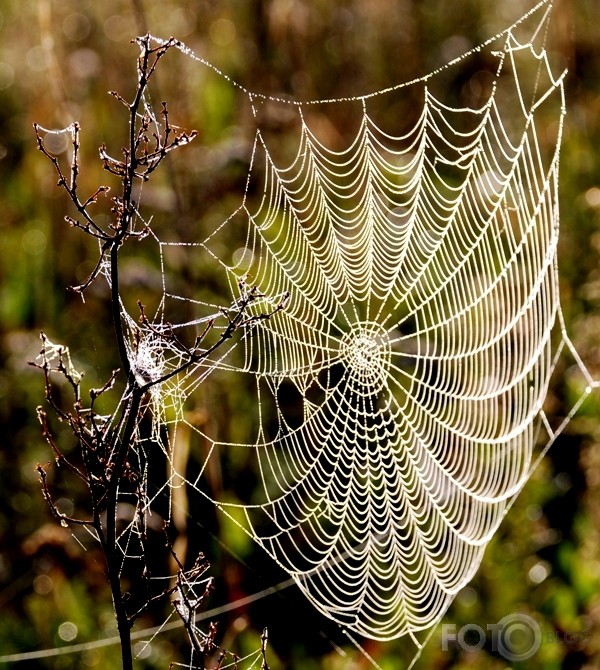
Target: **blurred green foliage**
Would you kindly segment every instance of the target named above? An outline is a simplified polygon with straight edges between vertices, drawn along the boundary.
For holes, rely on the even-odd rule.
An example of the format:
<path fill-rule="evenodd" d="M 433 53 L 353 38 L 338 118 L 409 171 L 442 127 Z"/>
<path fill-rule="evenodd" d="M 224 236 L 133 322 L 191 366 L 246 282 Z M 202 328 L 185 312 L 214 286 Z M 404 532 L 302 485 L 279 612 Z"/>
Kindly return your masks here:
<path fill-rule="evenodd" d="M 0 465 L 0 655 L 95 641 L 115 634 L 100 555 L 78 543 L 49 517 L 33 467 L 51 460 L 36 420 L 35 408 L 43 399 L 42 376 L 26 365 L 40 349 L 39 330 L 68 345 L 91 385 L 104 381 L 116 362 L 105 291 L 99 284 L 86 294 L 85 304 L 65 287 L 85 280 L 98 253 L 89 240 L 62 222 L 69 205 L 55 185 L 55 174 L 36 150 L 32 122 L 58 129 L 77 119 L 82 125 L 82 187 L 89 192 L 105 180 L 96 149 L 104 141 L 117 152 L 126 131 L 119 104 L 107 95 L 108 88 L 128 96 L 134 88 L 136 50 L 128 40 L 148 30 L 164 38 L 173 34 L 248 89 L 309 99 L 356 95 L 420 76 L 504 28 L 533 4 L 522 0 L 491 3 L 484 0 L 191 0 L 109 0 L 100 3 L 87 0 L 4 0 L 0 8 L 0 415 L 2 423 Z M 511 612 L 527 612 L 540 624 L 545 642 L 534 658 L 510 666 L 550 670 L 600 667 L 600 397 L 592 394 L 536 472 L 489 547 L 481 570 L 452 606 L 446 621 L 461 625 L 494 623 Z M 567 116 L 561 166 L 562 237 L 560 251 L 561 288 L 567 324 L 578 351 L 596 380 L 600 377 L 600 5 L 597 0 L 556 0 L 549 43 L 556 69 L 567 67 Z M 199 140 L 182 151 L 143 193 L 147 209 L 175 239 L 198 239 L 233 209 L 245 185 L 249 119 L 230 86 L 181 58 L 167 61 L 157 75 L 160 95 L 169 101 L 173 122 L 199 130 Z M 272 668 L 346 670 L 370 667 L 368 662 L 331 623 L 321 619 L 292 588 L 219 618 L 223 643 L 241 654 L 257 647 L 262 626 L 269 627 Z M 224 523 L 200 500 L 190 500 L 189 547 L 209 554 L 218 586 L 210 606 L 221 606 L 286 578 L 232 526 Z M 216 377 L 202 388 L 195 403 L 215 431 L 234 433 L 240 427 L 226 425 L 229 407 L 244 406 L 244 390 Z M 418 667 L 432 669 L 505 668 L 509 665 L 486 645 L 480 652 L 441 651 L 439 630 L 426 647 Z M 123 270 L 130 299 L 152 302 L 157 268 L 142 247 Z M 172 631 L 139 648 L 139 667 L 166 668 L 171 660 L 182 659 L 186 648 L 183 631 Z M 116 645 L 26 663 L 27 668 L 119 667 Z M 557 370 L 549 402 L 558 417 L 586 384 L 569 360 Z M 404 640 L 386 644 L 365 642 L 366 651 L 386 670 L 399 670 L 413 655 Z M 224 293 L 209 264 L 181 268 L 181 281 L 209 297 Z M 73 490 L 58 490 L 67 505 L 73 503 Z M 56 154 L 65 152 L 64 136 L 56 136 Z M 162 611 L 142 625 L 161 624 Z M 188 449 L 204 449 L 189 436 Z"/>

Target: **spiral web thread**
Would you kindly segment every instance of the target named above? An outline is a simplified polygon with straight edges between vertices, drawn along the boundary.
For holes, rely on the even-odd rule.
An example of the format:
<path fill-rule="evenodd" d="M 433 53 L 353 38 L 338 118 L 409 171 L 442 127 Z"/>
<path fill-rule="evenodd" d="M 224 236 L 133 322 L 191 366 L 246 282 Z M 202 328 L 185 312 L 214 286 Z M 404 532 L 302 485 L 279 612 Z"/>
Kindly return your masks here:
<path fill-rule="evenodd" d="M 544 0 L 513 26 L 460 59 L 419 80 L 360 98 L 326 102 L 330 106 L 354 104 L 359 128 L 343 149 L 323 145 L 308 119 L 316 103 L 289 102 L 252 93 L 224 78 L 247 97 L 257 122 L 247 186 L 238 209 L 200 243 L 158 242 L 163 272 L 163 299 L 154 323 L 131 354 L 136 370 L 156 378 L 181 364 L 183 352 L 160 337 L 161 328 L 174 328 L 168 310 L 183 303 L 199 316 L 179 327 L 200 330 L 219 310 L 218 305 L 179 294 L 170 287 L 169 258 L 181 250 L 213 264 L 230 285 L 234 304 L 254 285 L 262 297 L 251 305 L 251 314 L 267 313 L 285 301 L 285 309 L 255 324 L 215 356 L 154 389 L 156 438 L 168 427 L 172 491 L 187 485 L 212 499 L 203 479 L 211 460 L 240 453 L 254 463 L 259 488 L 246 502 L 215 500 L 292 578 L 316 609 L 346 629 L 369 638 L 387 640 L 426 631 L 438 622 L 455 596 L 474 576 L 488 542 L 540 459 L 596 384 L 568 340 L 560 308 L 557 271 L 559 150 L 564 111 L 563 75 L 553 75 L 543 43 L 551 1 Z M 244 440 L 220 440 L 185 409 L 209 374 L 255 388 L 253 436 Z M 437 98 L 431 86 L 444 70 L 485 50 L 498 66 L 484 101 L 478 107 L 453 107 Z M 584 379 L 581 396 L 565 418 L 554 423 L 542 408 L 550 379 L 566 350 Z M 422 112 L 413 126 L 398 135 L 377 125 L 372 109 L 410 88 L 422 92 Z M 294 158 L 279 162 L 260 121 L 268 104 L 284 108 L 300 129 Z M 199 475 L 190 482 L 179 464 L 176 444 L 182 430 L 209 447 Z M 232 259 L 222 251 L 235 240 L 241 241 Z M 198 63 L 207 64 L 181 44 L 180 51 Z M 525 40 L 516 29 L 532 23 Z M 141 328 L 124 312 L 133 331 Z"/>

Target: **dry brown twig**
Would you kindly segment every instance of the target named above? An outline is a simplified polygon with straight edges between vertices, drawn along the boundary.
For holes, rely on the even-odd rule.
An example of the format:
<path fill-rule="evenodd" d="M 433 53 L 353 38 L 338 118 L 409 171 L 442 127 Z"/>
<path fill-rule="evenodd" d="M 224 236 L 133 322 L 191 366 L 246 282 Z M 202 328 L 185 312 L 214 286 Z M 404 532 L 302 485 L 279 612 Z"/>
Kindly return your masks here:
<path fill-rule="evenodd" d="M 203 604 L 212 586 L 203 576 L 209 566 L 202 556 L 186 571 L 168 545 L 178 565 L 177 575 L 166 588 L 152 589 L 146 521 L 149 508 L 143 449 L 136 449 L 142 438 L 141 424 L 147 408 L 145 398 L 150 390 L 207 359 L 240 330 L 247 330 L 285 308 L 286 297 L 269 313 L 250 315 L 249 308 L 261 297 L 256 289 L 240 285 L 240 297 L 231 308 L 223 311 L 224 328 L 210 346 L 202 346 L 216 319 L 208 322 L 190 348 L 175 336 L 173 329 L 155 328 L 139 302 L 141 328 L 181 353 L 181 364 L 174 369 L 149 379 L 137 373 L 129 351 L 138 349 L 140 335 L 133 334 L 133 343 L 128 343 L 121 311 L 120 255 L 130 239 L 138 239 L 148 234 L 148 226 L 140 217 L 139 204 L 134 197 L 134 183 L 148 181 L 170 152 L 191 142 L 197 133 L 182 131 L 171 124 L 167 103 L 163 102 L 157 118 L 146 102 L 146 90 L 160 61 L 178 42 L 173 39 L 154 47 L 147 35 L 136 40 L 140 51 L 137 63 L 137 87 L 132 100 L 128 101 L 115 91 L 110 94 L 128 110 L 128 140 L 118 159 L 110 155 L 105 145 L 100 146 L 100 160 L 105 170 L 118 184 L 116 189 L 100 184 L 88 197 L 80 194 L 80 127 L 76 122 L 65 130 L 71 134 L 71 160 L 68 170 L 46 147 L 43 127 L 34 125 L 38 148 L 51 163 L 58 177 L 58 186 L 65 191 L 77 214 L 64 217 L 68 224 L 97 240 L 100 250 L 94 268 L 84 283 L 70 288 L 81 295 L 101 276 L 106 276 L 110 289 L 111 312 L 120 366 L 101 387 L 91 389 L 86 400 L 82 398 L 81 376 L 72 365 L 67 347 L 56 347 L 42 333 L 42 352 L 34 365 L 43 371 L 47 405 L 58 420 L 67 424 L 76 446 L 66 454 L 56 440 L 47 411 L 40 407 L 38 413 L 43 435 L 50 447 L 56 464 L 65 474 L 74 476 L 85 491 L 85 513 L 67 515 L 59 510 L 52 495 L 46 466 L 37 466 L 43 493 L 53 515 L 63 526 L 85 526 L 98 541 L 102 550 L 120 638 L 123 670 L 132 670 L 131 626 L 157 600 L 178 594 L 173 603 L 187 631 L 195 667 L 202 668 L 208 655 L 216 650 L 216 627 L 211 625 L 207 634 L 195 626 L 195 614 Z M 126 592 L 123 577 L 125 569 L 137 570 L 142 595 Z M 124 500 L 133 501 L 135 512 L 124 531 L 119 525 L 119 505 Z M 118 394 L 113 413 L 107 416 L 96 411 L 98 400 Z M 72 397 L 71 409 L 64 409 L 64 400 L 55 394 L 56 381 L 67 387 Z M 97 214 L 103 206 L 109 209 L 108 223 Z M 262 641 L 263 666 L 266 670 L 266 631 Z M 135 560 L 129 560 L 132 545 L 137 549 Z M 227 652 L 221 652 L 216 667 L 220 667 Z M 204 583 L 202 594 L 195 592 Z"/>

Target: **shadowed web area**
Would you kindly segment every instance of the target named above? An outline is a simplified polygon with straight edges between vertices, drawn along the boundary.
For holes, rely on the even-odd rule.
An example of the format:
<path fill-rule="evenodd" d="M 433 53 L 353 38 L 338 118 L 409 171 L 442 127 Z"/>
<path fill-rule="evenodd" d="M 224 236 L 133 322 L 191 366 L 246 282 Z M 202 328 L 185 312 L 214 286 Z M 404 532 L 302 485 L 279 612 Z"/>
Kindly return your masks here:
<path fill-rule="evenodd" d="M 560 309 L 557 268 L 559 151 L 564 111 L 563 73 L 553 73 L 544 45 L 551 2 L 545 0 L 502 34 L 421 79 L 360 97 L 316 102 L 283 100 L 246 91 L 180 44 L 180 55 L 222 80 L 246 100 L 255 128 L 248 179 L 237 206 L 205 239 L 184 243 L 150 231 L 159 249 L 163 279 L 162 300 L 151 324 L 141 325 L 123 309 L 123 317 L 137 336 L 130 353 L 136 369 L 154 379 L 180 367 L 186 352 L 162 332 L 196 333 L 221 312 L 218 303 L 178 293 L 174 259 L 212 265 L 217 280 L 231 290 L 231 316 L 253 286 L 257 296 L 247 315 L 273 314 L 270 318 L 253 320 L 238 339 L 152 390 L 156 439 L 162 439 L 170 464 L 170 488 L 192 487 L 238 523 L 292 578 L 316 609 L 349 631 L 378 640 L 410 636 L 432 628 L 478 569 L 485 547 L 538 462 L 596 384 L 570 344 Z M 249 390 L 242 412 L 246 427 L 218 436 L 188 408 L 208 375 Z M 567 416 L 556 420 L 544 413 L 544 399 L 558 360 L 568 354 L 583 379 L 581 396 Z M 488 75 L 471 105 L 457 104 L 441 95 L 447 71 L 485 57 Z M 213 495 L 205 480 L 212 462 L 237 460 L 250 470 L 257 484 L 224 500 Z M 202 465 L 192 478 L 182 467 L 176 444 L 183 430 L 203 445 Z M 338 113 L 355 120 L 351 136 L 325 143 L 321 119 L 334 123 Z M 190 319 L 177 319 L 183 305 Z M 419 113 L 405 116 L 406 104 Z"/>

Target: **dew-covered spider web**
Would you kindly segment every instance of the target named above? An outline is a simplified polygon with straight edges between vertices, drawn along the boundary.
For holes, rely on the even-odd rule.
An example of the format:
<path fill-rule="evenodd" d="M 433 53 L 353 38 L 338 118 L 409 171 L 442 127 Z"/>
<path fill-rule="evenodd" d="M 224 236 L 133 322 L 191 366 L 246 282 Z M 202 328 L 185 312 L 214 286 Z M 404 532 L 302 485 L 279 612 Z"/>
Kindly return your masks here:
<path fill-rule="evenodd" d="M 152 231 L 159 250 L 163 278 L 162 299 L 152 324 L 141 325 L 133 312 L 123 317 L 139 335 L 130 355 L 143 379 L 157 379 L 186 361 L 185 333 L 199 334 L 216 319 L 201 346 L 207 346 L 246 305 L 238 332 L 209 357 L 153 389 L 157 436 L 167 434 L 171 488 L 192 487 L 232 518 L 288 573 L 315 608 L 347 630 L 373 639 L 388 640 L 430 629 L 440 620 L 455 596 L 474 576 L 490 539 L 541 458 L 595 384 L 568 340 L 560 307 L 557 270 L 559 149 L 564 115 L 563 73 L 552 70 L 545 47 L 550 1 L 545 0 L 515 24 L 483 45 L 420 79 L 360 97 L 303 103 L 260 95 L 233 83 L 181 44 L 181 57 L 224 83 L 247 104 L 255 131 L 248 153 L 248 179 L 236 205 L 201 240 L 183 241 Z M 190 410 L 209 377 L 248 391 L 223 436 L 199 412 Z M 553 371 L 564 354 L 574 361 L 584 379 L 581 396 L 565 417 L 553 418 L 543 408 Z M 180 292 L 177 274 L 185 261 L 211 268 L 214 285 L 229 288 L 231 304 Z M 243 462 L 252 482 L 224 500 L 214 496 L 206 476 L 215 462 Z M 443 91 L 449 71 L 485 62 L 487 76 L 479 78 L 476 98 L 465 104 Z M 201 466 L 193 476 L 181 468 L 176 444 L 183 430 L 201 446 Z M 353 119 L 350 137 L 322 132 L 340 116 Z"/>

